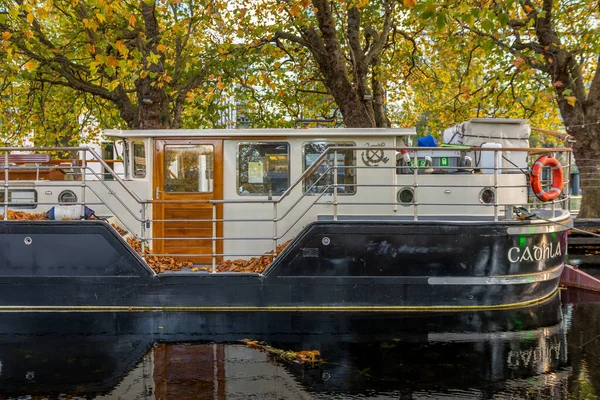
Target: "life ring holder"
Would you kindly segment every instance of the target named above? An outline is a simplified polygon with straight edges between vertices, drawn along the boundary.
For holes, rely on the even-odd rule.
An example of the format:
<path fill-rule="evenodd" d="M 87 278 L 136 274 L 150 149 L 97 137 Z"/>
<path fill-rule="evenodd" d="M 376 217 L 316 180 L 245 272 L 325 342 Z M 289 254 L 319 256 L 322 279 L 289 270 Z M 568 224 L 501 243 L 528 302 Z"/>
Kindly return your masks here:
<path fill-rule="evenodd" d="M 562 191 L 564 184 L 564 173 L 560 162 L 555 158 L 549 155 L 545 155 L 538 158 L 531 168 L 530 177 L 530 186 L 535 196 L 540 200 L 544 202 L 552 201 L 559 197 Z M 542 175 L 542 170 L 544 166 L 550 167 L 552 171 L 552 189 L 548 192 L 544 192 L 541 181 Z"/>

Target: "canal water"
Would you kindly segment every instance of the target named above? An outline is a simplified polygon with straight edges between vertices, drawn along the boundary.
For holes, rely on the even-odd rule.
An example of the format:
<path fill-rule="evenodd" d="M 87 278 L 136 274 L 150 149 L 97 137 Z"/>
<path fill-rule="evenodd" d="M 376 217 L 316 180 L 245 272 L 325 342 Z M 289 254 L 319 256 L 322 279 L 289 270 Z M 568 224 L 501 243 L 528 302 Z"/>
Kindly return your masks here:
<path fill-rule="evenodd" d="M 0 313 L 0 398 L 171 399 L 437 399 L 595 399 L 600 391 L 600 295 L 568 290 L 542 304 L 518 310 L 453 313 L 276 313 L 162 313 L 158 312 L 86 313 Z M 284 351 L 318 350 L 322 362 L 292 362 L 276 352 L 264 352 L 263 344 Z M 242 339 L 257 340 L 258 344 L 249 348 Z"/>

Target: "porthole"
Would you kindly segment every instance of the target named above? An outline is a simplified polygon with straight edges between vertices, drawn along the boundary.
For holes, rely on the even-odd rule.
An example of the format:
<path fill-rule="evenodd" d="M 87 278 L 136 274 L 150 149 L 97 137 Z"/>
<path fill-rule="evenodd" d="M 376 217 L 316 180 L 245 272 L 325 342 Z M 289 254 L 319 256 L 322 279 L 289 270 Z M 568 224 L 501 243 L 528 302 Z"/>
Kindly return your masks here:
<path fill-rule="evenodd" d="M 397 202 L 402 204 L 405 205 L 412 205 L 414 200 L 414 190 L 411 188 L 401 188 L 397 193 Z"/>
<path fill-rule="evenodd" d="M 482 189 L 479 195 L 479 199 L 481 203 L 486 204 L 494 204 L 496 199 L 495 198 L 495 193 L 494 189 L 490 188 L 486 188 Z"/>
<path fill-rule="evenodd" d="M 58 197 L 58 201 L 60 204 L 71 203 L 76 203 L 78 199 L 76 195 L 73 191 L 69 190 L 65 190 L 60 193 Z"/>

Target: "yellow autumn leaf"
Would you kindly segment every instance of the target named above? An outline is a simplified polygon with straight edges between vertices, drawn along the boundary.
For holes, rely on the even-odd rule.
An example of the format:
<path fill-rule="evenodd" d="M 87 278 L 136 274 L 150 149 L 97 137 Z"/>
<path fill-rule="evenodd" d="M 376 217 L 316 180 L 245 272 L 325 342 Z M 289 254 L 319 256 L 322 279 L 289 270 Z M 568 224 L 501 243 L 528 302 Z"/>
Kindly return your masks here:
<path fill-rule="evenodd" d="M 88 51 L 92 54 L 95 54 L 96 53 L 95 46 L 92 44 L 88 44 L 87 47 Z"/>
<path fill-rule="evenodd" d="M 106 21 L 106 17 L 102 14 L 100 13 L 96 13 L 96 18 L 97 18 L 100 23 L 101 21 L 101 23 Z"/>
<path fill-rule="evenodd" d="M 119 85 L 121 83 L 117 80 L 114 80 L 106 84 L 106 86 L 110 91 L 114 91 Z"/>
<path fill-rule="evenodd" d="M 30 60 L 24 64 L 24 67 L 30 72 L 31 72 L 36 68 L 37 64 L 37 62 Z"/>
<path fill-rule="evenodd" d="M 111 67 L 117 67 L 118 65 L 118 61 L 115 57 L 111 56 L 108 56 L 107 59 L 106 64 Z"/>
<path fill-rule="evenodd" d="M 361 8 L 367 5 L 369 1 L 370 0 L 359 0 L 356 6 L 357 8 Z"/>
<path fill-rule="evenodd" d="M 29 24 L 32 24 L 33 23 L 35 18 L 33 14 L 32 13 L 28 13 L 26 17 Z"/>
<path fill-rule="evenodd" d="M 8 40 L 12 37 L 12 33 L 8 32 L 3 32 L 2 35 L 2 39 L 4 40 Z"/>
<path fill-rule="evenodd" d="M 527 5 L 524 5 L 523 7 L 527 13 L 529 13 L 534 10 L 531 6 Z"/>
<path fill-rule="evenodd" d="M 295 17 L 299 15 L 302 11 L 302 9 L 296 4 L 294 4 L 290 9 L 290 14 Z"/>
<path fill-rule="evenodd" d="M 161 43 L 162 44 L 157 45 L 156 50 L 157 48 L 157 51 L 165 53 L 164 52 L 166 51 L 166 47 L 165 45 Z"/>
<path fill-rule="evenodd" d="M 131 26 L 135 26 L 136 22 L 136 17 L 133 15 L 132 14 L 129 18 L 129 23 Z"/>
<path fill-rule="evenodd" d="M 574 107 L 576 102 L 576 97 L 574 96 L 570 96 L 566 98 L 566 99 L 568 103 L 571 107 Z"/>
<path fill-rule="evenodd" d="M 219 90 L 222 90 L 224 88 L 224 84 L 222 82 L 218 82 L 217 85 L 216 85 Z"/>
<path fill-rule="evenodd" d="M 416 5 L 416 0 L 403 0 L 404 5 L 410 8 L 411 8 Z"/>
<path fill-rule="evenodd" d="M 121 40 L 117 40 L 115 43 L 115 47 L 116 47 L 118 52 L 123 55 L 126 55 L 128 52 L 129 51 L 127 47 Z"/>

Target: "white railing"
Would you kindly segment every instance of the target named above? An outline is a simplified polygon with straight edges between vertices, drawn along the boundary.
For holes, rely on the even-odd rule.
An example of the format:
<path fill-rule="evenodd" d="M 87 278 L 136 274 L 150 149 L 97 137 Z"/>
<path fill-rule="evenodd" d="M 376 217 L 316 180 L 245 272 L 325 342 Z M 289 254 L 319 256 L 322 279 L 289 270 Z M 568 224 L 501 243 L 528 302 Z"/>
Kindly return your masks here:
<path fill-rule="evenodd" d="M 419 153 L 453 150 L 469 153 L 476 152 L 494 152 L 494 166 L 483 168 L 494 171 L 489 175 L 492 179 L 480 188 L 492 188 L 497 193 L 499 189 L 519 187 L 529 191 L 529 184 L 519 185 L 501 185 L 498 176 L 503 173 L 529 173 L 518 166 L 505 168 L 498 164 L 498 152 L 527 152 L 529 156 L 537 158 L 543 154 L 564 154 L 566 158 L 564 166 L 565 184 L 561 196 L 551 202 L 529 201 L 523 203 L 499 202 L 497 194 L 489 204 L 481 202 L 448 203 L 427 201 L 420 198 L 420 192 L 428 188 L 473 188 L 474 184 L 448 183 L 426 183 L 422 178 L 432 166 L 407 165 L 378 166 L 338 165 L 338 152 L 372 150 L 372 147 L 338 146 L 329 148 L 276 199 L 251 199 L 245 198 L 198 201 L 194 202 L 210 204 L 212 208 L 212 219 L 165 220 L 148 218 L 148 206 L 152 204 L 175 204 L 179 201 L 144 199 L 134 192 L 93 149 L 86 147 L 51 148 L 33 147 L 14 147 L 0 148 L 0 154 L 4 154 L 4 175 L 3 218 L 7 220 L 9 207 L 14 204 L 9 201 L 9 189 L 16 186 L 16 181 L 10 179 L 10 171 L 35 170 L 38 177 L 41 171 L 58 168 L 41 164 L 22 166 L 9 164 L 9 155 L 14 152 L 39 152 L 68 151 L 81 153 L 80 164 L 68 167 L 79 172 L 76 180 L 61 182 L 61 187 L 79 188 L 79 201 L 68 204 L 81 206 L 81 216 L 85 216 L 85 206 L 104 205 L 142 244 L 142 253 L 148 256 L 199 256 L 212 258 L 212 271 L 216 272 L 217 259 L 223 257 L 251 257 L 264 255 L 264 251 L 254 254 L 230 254 L 217 252 L 217 242 L 246 240 L 272 241 L 273 258 L 279 244 L 315 206 L 325 207 L 334 221 L 338 220 L 340 207 L 349 206 L 412 206 L 412 220 L 417 221 L 423 216 L 419 207 L 441 205 L 449 207 L 461 206 L 474 207 L 493 207 L 493 214 L 481 217 L 488 222 L 490 217 L 496 222 L 501 220 L 500 207 L 505 207 L 505 218 L 511 219 L 513 206 L 525 207 L 529 210 L 536 208 L 549 208 L 554 218 L 558 210 L 568 210 L 571 156 L 571 149 L 565 148 L 554 149 L 490 148 L 432 148 L 378 147 L 377 150 L 399 153 L 407 150 L 412 153 L 413 160 L 417 160 Z M 400 172 L 400 176 L 412 176 L 413 197 L 411 202 L 373 201 L 357 202 L 350 196 L 340 196 L 339 187 L 405 188 L 408 184 L 395 182 L 383 184 L 362 183 L 357 181 L 353 184 L 337 182 L 340 169 L 376 169 L 380 171 L 388 171 L 389 175 Z M 155 223 L 183 222 L 211 224 L 212 237 L 155 237 L 147 234 Z M 210 240 L 212 244 L 212 254 L 157 254 L 146 251 L 149 243 L 170 240 L 185 240 L 189 241 Z M 217 237 L 218 224 L 233 223 L 266 223 L 272 223 L 272 236 Z M 253 204 L 272 204 L 272 218 L 218 218 L 217 207 L 225 204 L 237 207 Z M 130 199 L 126 199 L 114 191 L 88 164 L 88 156 L 101 165 Z M 307 180 L 324 164 L 327 169 L 286 208 L 281 209 L 283 201 L 294 193 L 294 189 Z M 108 201 L 90 184 L 87 175 L 94 177 L 107 192 L 116 199 L 119 207 L 110 206 Z M 323 178 L 333 173 L 333 183 L 324 186 L 319 193 L 312 192 Z M 482 168 L 470 166 L 451 166 L 456 171 L 471 171 Z M 99 199 L 100 203 L 86 202 L 86 190 Z M 124 222 L 129 219 L 139 224 L 139 234 Z M 35 181 L 35 187 L 56 186 L 42 181 Z M 31 205 L 59 205 L 58 201 L 53 203 L 36 202 Z M 301 202 L 310 196 L 307 206 Z M 134 204 L 139 209 L 132 209 L 129 204 Z"/>

